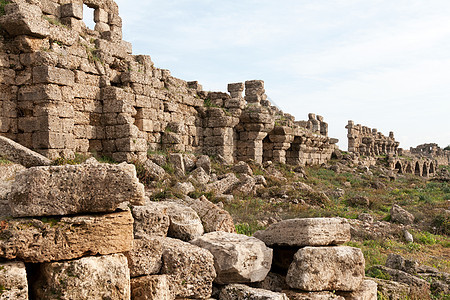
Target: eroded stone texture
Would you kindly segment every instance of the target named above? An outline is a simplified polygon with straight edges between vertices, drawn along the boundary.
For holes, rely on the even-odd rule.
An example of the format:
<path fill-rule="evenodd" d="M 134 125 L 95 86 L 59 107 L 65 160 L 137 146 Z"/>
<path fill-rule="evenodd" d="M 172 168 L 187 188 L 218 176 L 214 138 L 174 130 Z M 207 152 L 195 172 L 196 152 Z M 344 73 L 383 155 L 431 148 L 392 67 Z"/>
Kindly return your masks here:
<path fill-rule="evenodd" d="M 14 261 L 10 262 L 0 263 L 0 284 L 1 288 L 0 293 L 0 299 L 3 300 L 11 299 L 18 300 L 28 300 L 28 290 L 27 275 L 25 266 L 23 262 Z"/>
<path fill-rule="evenodd" d="M 234 173 L 230 173 L 226 175 L 221 179 L 215 182 L 211 183 L 207 185 L 207 189 L 214 192 L 214 193 L 219 195 L 224 193 L 230 189 L 233 185 L 239 182 L 239 180 Z"/>
<path fill-rule="evenodd" d="M 129 202 L 134 205 L 142 205 L 144 201 L 144 186 L 137 180 L 135 166 L 125 163 L 117 165 L 105 164 L 87 164 L 44 167 L 34 167 L 26 170 L 17 175 L 9 196 L 11 210 L 14 217 L 40 216 L 51 216 L 103 212 L 113 212 L 122 205 Z"/>
<path fill-rule="evenodd" d="M 94 257 L 87 257 L 77 260 L 61 262 L 47 263 L 41 265 L 40 272 L 40 279 L 34 284 L 33 289 L 38 299 L 46 300 L 55 299 L 100 299 L 123 300 L 130 300 L 130 282 L 129 271 L 126 257 L 121 254 L 113 254 L 113 255 Z"/>
<path fill-rule="evenodd" d="M 189 241 L 197 237 L 201 236 L 204 232 L 203 226 L 201 220 L 195 211 L 191 208 L 187 206 L 173 202 L 160 202 L 155 204 L 165 210 L 169 218 L 170 224 L 169 222 L 168 236 L 186 241 Z"/>
<path fill-rule="evenodd" d="M 170 279 L 168 275 L 153 275 L 149 276 L 144 276 L 137 278 L 131 278 L 131 291 L 132 299 L 137 300 L 171 300 L 175 299 L 175 294 L 170 283 Z"/>
<path fill-rule="evenodd" d="M 392 208 L 391 209 L 391 221 L 406 225 L 409 225 L 413 223 L 415 219 L 413 215 L 401 207 L 395 204 L 394 204 Z"/>
<path fill-rule="evenodd" d="M 213 232 L 207 234 L 192 241 L 191 243 L 206 249 L 210 251 L 214 257 L 214 264 L 217 275 L 215 282 L 220 284 L 239 283 L 256 282 L 264 280 L 270 270 L 272 259 L 272 249 L 266 247 L 263 242 L 255 238 L 233 233 L 219 232 Z"/>
<path fill-rule="evenodd" d="M 290 300 L 284 293 L 278 293 L 262 289 L 252 288 L 248 286 L 241 284 L 231 284 L 222 289 L 219 298 L 221 300 L 281 300 Z"/>
<path fill-rule="evenodd" d="M 360 287 L 356 290 L 352 292 L 338 292 L 338 294 L 342 295 L 347 300 L 377 300 L 377 283 L 371 280 L 366 279 L 362 283 Z"/>
<path fill-rule="evenodd" d="M 211 296 L 212 290 L 212 283 L 216 277 L 216 273 L 214 267 L 214 256 L 207 250 L 191 244 L 178 240 L 166 237 L 163 241 L 163 265 L 160 273 L 169 275 L 170 281 L 177 297 L 196 298 L 207 298 Z"/>
<path fill-rule="evenodd" d="M 167 236 L 168 231 L 170 223 L 166 208 L 159 205 L 155 202 L 149 202 L 144 206 L 134 206 L 131 208 L 134 220 L 134 225 L 133 223 L 135 237 L 139 238 L 155 236 L 160 236 L 164 237 Z"/>
<path fill-rule="evenodd" d="M 22 165 L 26 167 L 43 166 L 47 166 L 51 164 L 51 160 L 50 160 L 42 155 L 35 152 L 7 138 L 0 135 L 0 153 L 2 157 L 6 158 L 11 161 Z"/>
<path fill-rule="evenodd" d="M 223 231 L 226 232 L 235 232 L 235 226 L 232 218 L 230 214 L 225 210 L 219 207 L 210 201 L 204 196 L 197 199 L 186 198 L 185 201 L 193 210 L 197 212 L 202 222 L 205 232 Z"/>
<path fill-rule="evenodd" d="M 332 299 L 337 300 L 347 300 L 343 297 L 335 294 L 334 293 L 325 291 L 321 292 L 305 292 L 290 290 L 286 290 L 282 292 L 284 292 L 290 300 L 328 300 Z"/>
<path fill-rule="evenodd" d="M 133 233 L 133 219 L 130 211 L 101 215 L 92 215 L 69 217 L 64 217 L 60 219 L 46 218 L 41 220 L 35 219 L 15 219 L 2 221 L 3 225 L 0 229 L 0 257 L 11 260 L 16 259 L 34 263 L 73 259 L 81 257 L 87 254 L 109 254 L 130 251 L 132 247 Z"/>
<path fill-rule="evenodd" d="M 363 254 L 359 248 L 355 248 L 342 246 L 343 247 L 306 247 L 301 249 L 295 254 L 294 259 L 288 271 L 286 281 L 291 288 L 299 289 L 307 291 L 321 291 L 325 290 L 348 291 L 354 291 L 358 289 L 364 279 L 365 271 L 365 263 Z"/>
<path fill-rule="evenodd" d="M 10 191 L 16 175 L 17 174 L 26 169 L 22 165 L 10 163 L 5 164 L 0 164 L 0 219 L 6 217 L 11 217 L 11 211 L 9 206 L 8 195 Z"/>
<path fill-rule="evenodd" d="M 157 237 L 152 238 L 134 239 L 133 243 L 133 247 L 131 251 L 125 253 L 126 257 L 127 257 L 130 271 L 130 275 L 132 278 L 147 275 L 156 274 L 160 271 L 162 264 L 162 253 L 163 251 L 161 238 Z"/>
<path fill-rule="evenodd" d="M 292 219 L 273 224 L 267 229 L 263 231 L 259 231 L 254 234 L 255 237 L 263 241 L 270 246 L 276 245 L 283 246 L 317 246 L 338 245 L 349 241 L 351 237 L 350 234 L 350 226 L 344 219 L 334 218 L 307 218 L 303 219 Z"/>
<path fill-rule="evenodd" d="M 384 280 L 376 278 L 371 278 L 369 279 L 377 283 L 378 287 L 377 288 L 380 293 L 385 297 L 390 300 L 401 300 L 408 299 L 408 298 L 410 294 L 410 287 L 406 284 L 398 282 L 386 280 Z"/>

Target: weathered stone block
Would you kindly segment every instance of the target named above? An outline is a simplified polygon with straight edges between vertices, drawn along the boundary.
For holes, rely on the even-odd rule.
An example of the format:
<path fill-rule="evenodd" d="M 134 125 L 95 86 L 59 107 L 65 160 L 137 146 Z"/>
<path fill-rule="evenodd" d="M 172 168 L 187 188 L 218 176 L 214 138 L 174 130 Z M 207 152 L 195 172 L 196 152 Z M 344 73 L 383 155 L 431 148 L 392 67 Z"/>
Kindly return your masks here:
<path fill-rule="evenodd" d="M 60 6 L 60 13 L 62 18 L 68 17 L 72 17 L 81 20 L 83 19 L 83 4 L 81 3 L 68 3 Z"/>
<path fill-rule="evenodd" d="M 239 180 L 234 173 L 230 173 L 226 175 L 221 179 L 215 182 L 211 183 L 207 185 L 207 190 L 212 191 L 216 194 L 219 195 L 224 193 L 230 189 L 233 185 L 239 182 Z"/>
<path fill-rule="evenodd" d="M 51 164 L 51 161 L 45 157 L 5 137 L 0 136 L 0 152 L 2 156 L 14 162 L 18 163 L 27 167 L 42 166 L 47 166 Z"/>
<path fill-rule="evenodd" d="M 12 36 L 25 35 L 40 37 L 46 37 L 50 34 L 49 23 L 42 19 L 42 10 L 38 6 L 29 4 L 25 2 L 17 2 L 15 3 L 10 3 L 4 7 L 5 15 L 0 17 L 0 26 Z"/>
<path fill-rule="evenodd" d="M 103 215 L 67 217 L 59 219 L 49 218 L 39 219 L 15 219 L 2 221 L 4 225 L 0 231 L 0 257 L 10 260 L 17 259 L 34 263 L 73 259 L 81 257 L 87 254 L 109 254 L 130 251 L 132 247 L 133 233 L 133 220 L 130 211 Z"/>
<path fill-rule="evenodd" d="M 410 294 L 411 288 L 406 284 L 394 281 L 384 280 L 376 278 L 371 278 L 369 279 L 377 283 L 378 287 L 377 288 L 381 295 L 382 294 L 386 299 L 395 300 L 401 300 L 408 299 Z"/>
<path fill-rule="evenodd" d="M 365 270 L 365 264 L 364 257 L 360 249 L 349 247 L 306 247 L 299 250 L 294 256 L 294 260 L 289 268 L 286 280 L 290 287 L 307 291 L 321 291 L 325 290 L 348 291 L 354 291 L 358 289 L 364 278 Z"/>
<path fill-rule="evenodd" d="M 18 262 L 15 261 L 11 262 L 0 263 L 0 299 L 23 300 L 28 300 L 28 288 L 27 275 L 25 266 L 23 262 Z"/>
<path fill-rule="evenodd" d="M 185 199 L 185 201 L 193 210 L 197 212 L 202 222 L 205 232 L 221 231 L 235 233 L 235 226 L 232 218 L 230 214 L 225 210 L 219 207 L 210 201 L 204 196 L 197 199 Z"/>
<path fill-rule="evenodd" d="M 334 294 L 335 293 L 325 291 L 321 292 L 306 292 L 290 290 L 284 290 L 283 292 L 285 293 L 290 300 L 332 300 L 330 299 L 339 300 L 345 300 L 345 298 L 341 296 Z"/>
<path fill-rule="evenodd" d="M 255 300 L 289 300 L 285 293 L 278 293 L 262 289 L 252 288 L 248 286 L 240 284 L 231 284 L 222 289 L 220 293 L 219 300 L 244 300 L 248 299 Z"/>
<path fill-rule="evenodd" d="M 41 265 L 40 272 L 40 279 L 34 284 L 33 289 L 38 299 L 46 300 L 55 299 L 99 299 L 126 300 L 130 300 L 130 282 L 129 271 L 126 257 L 122 254 L 115 254 L 111 255 L 96 257 L 87 257 L 72 261 L 48 263 Z"/>
<path fill-rule="evenodd" d="M 133 247 L 131 251 L 124 254 L 127 256 L 130 271 L 130 275 L 132 278 L 141 276 L 146 275 L 157 274 L 162 266 L 162 252 L 163 252 L 161 239 L 158 237 L 148 237 L 150 238 L 134 239 L 133 243 Z"/>
<path fill-rule="evenodd" d="M 362 283 L 360 287 L 356 290 L 352 292 L 338 292 L 338 294 L 342 296 L 347 300 L 377 300 L 377 283 L 371 280 L 370 280 L 365 279 Z"/>
<path fill-rule="evenodd" d="M 124 163 L 116 165 L 93 163 L 86 163 L 79 165 L 72 165 L 30 168 L 17 176 L 9 197 L 9 201 L 12 213 L 15 217 L 38 216 L 52 216 L 99 212 L 112 212 L 124 204 L 129 203 L 136 205 L 144 204 L 144 188 L 137 178 L 134 165 Z"/>
<path fill-rule="evenodd" d="M 255 237 L 263 241 L 270 246 L 274 245 L 283 246 L 317 246 L 338 245 L 350 241 L 350 226 L 344 219 L 334 218 L 306 218 L 304 219 L 296 219 L 286 220 L 272 225 L 267 229 L 263 231 L 259 231 L 254 234 Z"/>
<path fill-rule="evenodd" d="M 73 86 L 75 81 L 75 77 L 73 72 L 69 70 L 50 66 L 39 66 L 33 68 L 33 83 L 52 83 L 60 85 Z"/>
<path fill-rule="evenodd" d="M 214 255 L 214 264 L 217 275 L 215 282 L 220 284 L 237 283 L 256 282 L 264 280 L 270 270 L 272 259 L 272 249 L 265 246 L 263 242 L 255 238 L 233 233 L 219 232 L 212 232 L 195 239 L 191 243 L 208 250 Z"/>
<path fill-rule="evenodd" d="M 155 202 L 149 202 L 144 206 L 134 206 L 131 208 L 134 219 L 134 234 L 136 238 L 143 238 L 147 237 L 156 236 L 166 237 L 168 232 L 170 221 L 165 207 L 162 207 Z"/>
<path fill-rule="evenodd" d="M 170 275 L 171 284 L 177 297 L 196 298 L 207 298 L 211 296 L 212 290 L 212 283 L 216 276 L 214 265 L 214 260 L 213 256 L 208 250 L 177 240 L 166 237 L 163 241 L 163 265 L 160 273 Z"/>
<path fill-rule="evenodd" d="M 175 299 L 175 293 L 172 288 L 170 281 L 170 277 L 167 275 L 153 275 L 151 276 L 145 276 L 131 279 L 131 289 L 132 299 L 137 300 L 171 300 Z"/>

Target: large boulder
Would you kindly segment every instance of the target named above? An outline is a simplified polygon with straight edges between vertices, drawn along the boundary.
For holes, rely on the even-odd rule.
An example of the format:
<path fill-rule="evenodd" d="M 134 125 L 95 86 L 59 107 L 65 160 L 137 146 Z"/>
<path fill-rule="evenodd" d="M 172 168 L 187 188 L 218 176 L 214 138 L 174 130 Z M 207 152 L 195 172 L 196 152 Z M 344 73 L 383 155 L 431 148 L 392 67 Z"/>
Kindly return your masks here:
<path fill-rule="evenodd" d="M 169 217 L 169 225 L 168 236 L 179 239 L 185 241 L 189 241 L 197 237 L 201 236 L 204 232 L 202 222 L 200 218 L 197 214 L 192 208 L 178 203 L 172 202 L 160 202 L 156 204 L 162 208 L 166 211 Z"/>
<path fill-rule="evenodd" d="M 10 260 L 17 259 L 34 263 L 75 259 L 90 254 L 109 254 L 130 251 L 132 247 L 133 233 L 133 219 L 130 211 L 101 215 L 93 215 L 66 217 L 59 219 L 50 218 L 36 219 L 9 219 L 1 221 L 0 234 L 0 257 Z"/>
<path fill-rule="evenodd" d="M 262 289 L 254 288 L 241 284 L 232 284 L 223 288 L 220 293 L 219 300 L 290 300 L 284 293 L 278 293 Z"/>
<path fill-rule="evenodd" d="M 131 209 L 133 215 L 134 221 L 133 225 L 135 238 L 141 238 L 155 236 L 159 236 L 163 237 L 167 236 L 169 228 L 170 222 L 166 207 L 160 205 L 156 202 L 149 202 L 144 206 L 132 206 Z"/>
<path fill-rule="evenodd" d="M 347 291 L 354 291 L 358 289 L 362 282 L 365 274 L 365 262 L 361 249 L 343 246 L 341 247 L 306 247 L 301 249 L 295 254 L 294 259 L 288 271 L 286 279 L 287 283 L 291 288 L 309 291 L 322 291 L 326 290 Z"/>
<path fill-rule="evenodd" d="M 151 275 L 131 279 L 131 295 L 133 300 L 175 300 L 175 294 L 172 287 L 170 283 L 170 279 L 168 275 Z"/>
<path fill-rule="evenodd" d="M 413 223 L 415 219 L 413 215 L 401 207 L 395 204 L 394 204 L 392 208 L 391 209 L 391 220 L 392 222 L 396 222 L 405 225 L 409 225 Z"/>
<path fill-rule="evenodd" d="M 269 246 L 295 246 L 299 247 L 306 246 L 316 246 L 339 245 L 344 243 L 350 241 L 350 226 L 344 219 L 336 218 L 307 218 L 303 219 L 294 219 L 282 221 L 271 225 L 264 231 L 258 231 L 253 235 L 257 238 L 265 242 Z"/>
<path fill-rule="evenodd" d="M 8 299 L 21 300 L 28 300 L 28 290 L 27 275 L 25 266 L 23 262 L 14 261 L 8 262 L 0 263 L 0 299 L 4 300 Z"/>
<path fill-rule="evenodd" d="M 214 256 L 207 250 L 191 244 L 178 240 L 170 238 L 163 238 L 163 264 L 160 273 L 169 275 L 171 285 L 177 297 L 182 298 L 207 298 L 211 296 L 212 292 L 212 284 L 216 276 L 214 265 Z"/>
<path fill-rule="evenodd" d="M 40 270 L 40 278 L 33 285 L 33 289 L 37 298 L 42 300 L 59 299 L 96 299 L 125 300 L 130 299 L 130 282 L 129 271 L 126 257 L 121 254 L 113 254 L 113 255 L 94 257 L 87 257 L 71 261 L 47 263 L 41 265 Z"/>
<path fill-rule="evenodd" d="M 154 237 L 150 238 L 135 239 L 133 242 L 133 247 L 131 251 L 124 253 L 127 257 L 130 271 L 130 275 L 132 278 L 147 275 L 156 274 L 160 271 L 162 264 L 162 253 L 163 251 L 161 237 Z"/>
<path fill-rule="evenodd" d="M 193 244 L 208 250 L 214 255 L 214 264 L 217 275 L 215 282 L 219 284 L 258 282 L 264 280 L 271 268 L 272 256 L 272 249 L 266 247 L 263 242 L 255 238 L 233 233 L 221 232 L 211 232 L 190 242 Z"/>
<path fill-rule="evenodd" d="M 362 282 L 362 283 L 360 287 L 356 290 L 352 292 L 338 292 L 338 294 L 344 296 L 346 300 L 377 300 L 377 283 L 371 280 L 367 279 Z"/>
<path fill-rule="evenodd" d="M 144 186 L 139 182 L 134 165 L 123 163 L 118 165 L 106 164 L 86 163 L 79 165 L 73 165 L 42 167 L 33 167 L 18 174 L 9 194 L 9 202 L 12 214 L 15 217 L 49 216 L 66 215 L 86 213 L 114 212 L 117 208 L 123 208 L 128 203 L 135 205 L 143 205 L 145 195 Z"/>
<path fill-rule="evenodd" d="M 223 231 L 228 232 L 235 232 L 235 227 L 233 219 L 229 213 L 225 210 L 219 207 L 210 201 L 204 196 L 199 197 L 201 198 L 196 199 L 186 198 L 185 201 L 192 209 L 196 211 L 200 218 L 202 222 L 205 232 Z"/>
<path fill-rule="evenodd" d="M 2 157 L 6 158 L 11 161 L 17 163 L 26 167 L 45 166 L 49 166 L 52 162 L 47 158 L 19 144 L 5 137 L 0 136 L 0 153 Z"/>

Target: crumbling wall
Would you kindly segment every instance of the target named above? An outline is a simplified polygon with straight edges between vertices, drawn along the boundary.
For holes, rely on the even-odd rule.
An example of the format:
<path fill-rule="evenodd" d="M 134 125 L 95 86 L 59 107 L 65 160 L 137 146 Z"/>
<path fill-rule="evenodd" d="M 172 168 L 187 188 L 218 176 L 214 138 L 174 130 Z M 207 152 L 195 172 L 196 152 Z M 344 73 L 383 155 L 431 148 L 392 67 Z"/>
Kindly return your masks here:
<path fill-rule="evenodd" d="M 441 149 L 438 145 L 434 143 L 429 143 L 431 144 L 423 144 L 416 147 L 415 148 L 411 147 L 410 149 L 410 153 L 415 155 L 417 156 L 431 158 L 436 159 L 439 165 L 449 165 L 450 163 L 450 151 L 448 150 Z"/>
<path fill-rule="evenodd" d="M 0 18 L 1 33 L 0 42 L 0 133 L 52 159 L 59 157 L 73 157 L 75 153 L 87 154 L 96 153 L 109 156 L 118 161 L 146 160 L 147 150 L 166 150 L 184 152 L 200 152 L 211 155 L 221 155 L 228 163 L 237 160 L 271 160 L 283 163 L 306 164 L 323 163 L 329 159 L 337 141 L 327 137 L 327 126 L 322 117 L 310 114 L 308 121 L 295 122 L 293 117 L 280 111 L 271 105 L 265 94 L 264 82 L 257 80 L 228 85 L 228 93 L 203 91 L 199 82 L 188 82 L 172 77 L 169 71 L 155 68 L 149 56 L 132 55 L 132 45 L 122 40 L 122 21 L 118 13 L 118 6 L 112 1 L 13 0 L 4 7 L 4 13 Z M 83 9 L 84 5 L 94 10 L 95 30 L 88 29 L 83 20 Z"/>

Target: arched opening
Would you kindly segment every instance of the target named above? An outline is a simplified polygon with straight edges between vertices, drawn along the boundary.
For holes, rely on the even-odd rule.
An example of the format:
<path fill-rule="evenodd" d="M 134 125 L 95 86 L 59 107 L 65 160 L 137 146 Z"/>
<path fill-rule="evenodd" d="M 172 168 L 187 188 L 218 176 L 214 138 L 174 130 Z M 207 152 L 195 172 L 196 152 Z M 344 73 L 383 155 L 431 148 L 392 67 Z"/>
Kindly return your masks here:
<path fill-rule="evenodd" d="M 269 135 L 268 135 L 263 139 L 262 143 L 263 149 L 263 161 L 272 161 L 273 159 L 273 144 L 270 140 Z"/>
<path fill-rule="evenodd" d="M 435 167 L 432 161 L 429 166 L 429 174 L 434 174 L 435 172 Z"/>
<path fill-rule="evenodd" d="M 413 174 L 412 164 L 410 163 L 408 163 L 406 169 L 406 173 Z"/>
<path fill-rule="evenodd" d="M 428 167 L 426 162 L 424 162 L 422 169 L 422 176 L 424 177 L 428 177 L 429 173 L 428 175 L 429 171 L 428 173 Z"/>
<path fill-rule="evenodd" d="M 399 160 L 395 165 L 395 171 L 396 169 L 398 174 L 403 174 L 402 166 Z"/>
<path fill-rule="evenodd" d="M 415 167 L 414 174 L 418 176 L 421 176 L 421 172 L 419 162 L 416 162 Z"/>
<path fill-rule="evenodd" d="M 295 135 L 294 140 L 291 144 L 290 148 L 286 151 L 286 160 L 287 164 L 294 165 L 299 165 L 300 163 L 300 150 L 301 138 L 300 136 L 296 136 Z"/>

